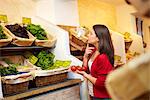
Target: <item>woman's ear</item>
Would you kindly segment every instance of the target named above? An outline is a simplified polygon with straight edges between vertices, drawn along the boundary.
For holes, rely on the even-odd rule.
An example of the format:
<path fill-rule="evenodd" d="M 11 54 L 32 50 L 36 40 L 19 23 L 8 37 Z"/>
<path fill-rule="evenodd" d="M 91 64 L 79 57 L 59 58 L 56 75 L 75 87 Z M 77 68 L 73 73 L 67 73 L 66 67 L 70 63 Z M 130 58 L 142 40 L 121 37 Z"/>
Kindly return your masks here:
<path fill-rule="evenodd" d="M 99 42 L 98 36 L 96 39 L 97 42 Z"/>

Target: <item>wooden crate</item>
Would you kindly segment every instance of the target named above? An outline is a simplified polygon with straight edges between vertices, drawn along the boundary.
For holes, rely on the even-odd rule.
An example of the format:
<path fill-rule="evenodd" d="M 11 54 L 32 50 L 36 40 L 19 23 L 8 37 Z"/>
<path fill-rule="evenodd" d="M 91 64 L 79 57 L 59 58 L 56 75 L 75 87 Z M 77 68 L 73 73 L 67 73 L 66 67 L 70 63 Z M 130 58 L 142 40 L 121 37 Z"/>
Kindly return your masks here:
<path fill-rule="evenodd" d="M 24 38 L 22 38 L 14 35 L 10 30 L 5 27 L 5 25 L 2 25 L 2 26 L 4 30 L 4 31 L 8 32 L 8 33 L 12 38 L 12 42 L 11 43 L 18 46 L 31 46 L 35 39 L 36 39 L 31 33 L 27 31 L 29 38 L 30 39 Z"/>
<path fill-rule="evenodd" d="M 37 87 L 46 86 L 47 85 L 61 82 L 67 79 L 67 71 L 66 73 L 62 73 L 53 75 L 45 76 L 37 76 L 34 81 L 35 81 L 36 88 Z"/>
<path fill-rule="evenodd" d="M 28 90 L 29 81 L 25 82 L 16 84 L 4 84 L 3 82 L 2 87 L 4 96 L 9 95 L 13 95 L 14 94 L 23 92 Z"/>

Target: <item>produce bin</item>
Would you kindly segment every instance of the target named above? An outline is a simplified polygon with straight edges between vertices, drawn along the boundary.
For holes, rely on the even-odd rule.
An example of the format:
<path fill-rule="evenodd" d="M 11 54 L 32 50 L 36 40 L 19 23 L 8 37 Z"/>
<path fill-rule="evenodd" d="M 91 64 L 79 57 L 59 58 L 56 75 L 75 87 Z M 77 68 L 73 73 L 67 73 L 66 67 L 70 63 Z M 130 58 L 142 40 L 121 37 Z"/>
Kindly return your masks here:
<path fill-rule="evenodd" d="M 14 94 L 23 92 L 27 90 L 28 90 L 29 81 L 32 80 L 33 80 L 33 73 L 29 71 L 32 71 L 38 69 L 37 67 L 31 66 L 30 67 L 30 62 L 22 56 L 20 55 L 16 56 L 4 56 L 0 58 L 1 64 L 3 63 L 1 62 L 6 63 L 2 65 L 1 66 L 1 73 L 2 87 L 4 96 L 7 95 L 14 95 Z M 12 67 L 13 66 L 15 67 Z"/>
<path fill-rule="evenodd" d="M 56 37 L 53 36 L 49 34 L 47 34 L 47 36 L 48 40 L 40 40 L 36 39 L 35 42 L 36 47 L 37 46 L 48 47 L 53 47 L 56 43 Z"/>
<path fill-rule="evenodd" d="M 17 45 L 17 46 L 31 46 L 35 39 L 35 37 L 30 33 L 27 31 L 27 35 L 28 35 L 29 39 L 28 38 L 22 38 L 22 37 L 19 37 L 15 35 L 8 29 L 3 24 L 3 29 L 10 34 L 9 35 L 12 37 L 12 44 Z M 7 24 L 7 25 L 11 25 L 11 24 Z M 12 25 L 13 25 L 13 24 Z"/>
<path fill-rule="evenodd" d="M 53 36 L 43 28 L 39 25 L 31 24 L 27 24 L 29 25 L 25 25 L 23 26 L 27 29 L 25 30 L 29 30 L 27 31 L 29 32 L 36 38 L 35 43 L 36 46 L 49 47 L 53 47 L 55 45 L 56 41 L 56 37 Z"/>
<path fill-rule="evenodd" d="M 28 88 L 29 82 L 22 82 L 24 83 L 14 84 L 7 84 L 3 83 L 2 86 L 4 96 L 5 95 L 10 95 L 23 92 L 28 90 Z"/>
<path fill-rule="evenodd" d="M 60 69 L 48 70 L 43 70 L 35 72 L 35 77 L 36 75 L 34 82 L 37 88 L 38 87 L 44 86 L 48 85 L 58 83 L 66 80 L 67 79 L 67 75 L 68 71 L 67 70 L 69 69 L 65 68 L 58 68 Z"/>
<path fill-rule="evenodd" d="M 37 76 L 35 79 L 35 83 L 37 87 L 46 86 L 46 85 L 58 83 L 63 81 L 67 79 L 67 73 L 60 73 L 62 74 L 58 74 L 46 76 Z"/>
<path fill-rule="evenodd" d="M 2 87 L 4 96 L 8 95 L 12 95 L 23 92 L 28 90 L 29 85 L 29 81 L 34 79 L 33 78 L 33 77 L 31 73 L 22 73 L 24 74 L 11 75 L 7 76 L 3 76 L 2 79 Z"/>
<path fill-rule="evenodd" d="M 5 46 L 6 46 L 12 41 L 12 37 L 8 34 L 8 32 L 3 29 L 3 28 L 2 26 L 3 31 L 3 35 L 4 34 L 8 37 L 5 39 L 0 39 L 0 47 Z"/>

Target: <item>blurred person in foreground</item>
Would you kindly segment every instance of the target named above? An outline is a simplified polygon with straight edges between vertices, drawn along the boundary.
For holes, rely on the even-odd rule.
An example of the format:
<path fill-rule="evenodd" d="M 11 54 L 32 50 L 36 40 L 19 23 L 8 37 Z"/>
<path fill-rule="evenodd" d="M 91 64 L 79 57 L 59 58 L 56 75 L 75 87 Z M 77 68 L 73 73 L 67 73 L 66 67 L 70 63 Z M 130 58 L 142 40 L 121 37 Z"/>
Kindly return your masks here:
<path fill-rule="evenodd" d="M 150 100 L 150 49 L 149 51 L 134 59 L 129 62 L 123 66 L 109 74 L 106 80 L 106 87 L 113 100 Z M 140 16 L 150 18 L 150 0 L 125 0 L 128 4 L 132 5 L 137 9 L 137 13 L 136 14 Z"/>

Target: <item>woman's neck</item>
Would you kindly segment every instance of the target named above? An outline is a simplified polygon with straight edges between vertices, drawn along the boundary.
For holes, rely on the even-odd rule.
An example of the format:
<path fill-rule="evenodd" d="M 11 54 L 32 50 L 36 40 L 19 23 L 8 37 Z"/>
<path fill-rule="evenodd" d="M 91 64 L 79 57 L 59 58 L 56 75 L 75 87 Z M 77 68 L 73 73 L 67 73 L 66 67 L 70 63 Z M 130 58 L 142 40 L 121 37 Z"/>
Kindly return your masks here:
<path fill-rule="evenodd" d="M 94 61 L 96 57 L 100 54 L 99 51 L 96 50 L 93 54 L 90 59 L 93 61 Z"/>

